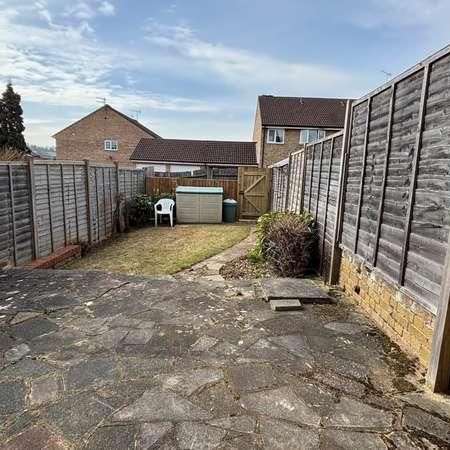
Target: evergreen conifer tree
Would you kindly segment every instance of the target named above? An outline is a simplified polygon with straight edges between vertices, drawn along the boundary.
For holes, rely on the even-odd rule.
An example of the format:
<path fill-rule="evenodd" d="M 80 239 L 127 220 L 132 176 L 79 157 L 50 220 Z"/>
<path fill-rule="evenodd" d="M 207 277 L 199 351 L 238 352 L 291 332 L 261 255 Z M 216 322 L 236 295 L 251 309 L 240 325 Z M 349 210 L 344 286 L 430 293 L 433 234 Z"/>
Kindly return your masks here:
<path fill-rule="evenodd" d="M 15 92 L 12 86 L 11 82 L 9 82 L 0 100 L 0 148 L 8 148 L 28 152 L 28 149 L 23 134 L 25 128 L 23 124 L 23 111 L 21 105 L 20 106 L 21 99 L 20 95 Z"/>

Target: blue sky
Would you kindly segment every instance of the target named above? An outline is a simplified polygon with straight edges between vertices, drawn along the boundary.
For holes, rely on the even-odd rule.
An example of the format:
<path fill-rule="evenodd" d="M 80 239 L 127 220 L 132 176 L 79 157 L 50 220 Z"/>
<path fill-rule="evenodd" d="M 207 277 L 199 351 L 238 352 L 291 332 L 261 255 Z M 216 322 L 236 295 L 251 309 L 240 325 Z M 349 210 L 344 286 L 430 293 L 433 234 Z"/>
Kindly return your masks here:
<path fill-rule="evenodd" d="M 306 96 L 358 97 L 387 80 L 382 70 L 397 74 L 450 42 L 450 0 L 314 0 L 166 0 L 0 0 L 0 83 L 5 84 L 11 78 L 17 91 L 22 95 L 27 139 L 30 144 L 53 145 L 52 134 L 100 105 L 96 97 L 105 97 L 110 104 L 130 115 L 140 109 L 140 121 L 164 137 L 250 140 L 252 135 L 253 119 L 257 96 L 263 94 Z"/>

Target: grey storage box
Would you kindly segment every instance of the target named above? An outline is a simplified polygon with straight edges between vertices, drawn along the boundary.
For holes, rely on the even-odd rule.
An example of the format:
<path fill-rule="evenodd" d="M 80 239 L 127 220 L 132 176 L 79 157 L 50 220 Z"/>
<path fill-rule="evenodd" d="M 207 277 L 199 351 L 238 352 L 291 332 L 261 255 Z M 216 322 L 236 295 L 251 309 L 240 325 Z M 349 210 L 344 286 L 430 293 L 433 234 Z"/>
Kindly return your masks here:
<path fill-rule="evenodd" d="M 176 187 L 176 214 L 178 223 L 222 223 L 222 211 L 223 187 L 205 187 L 183 186 Z"/>

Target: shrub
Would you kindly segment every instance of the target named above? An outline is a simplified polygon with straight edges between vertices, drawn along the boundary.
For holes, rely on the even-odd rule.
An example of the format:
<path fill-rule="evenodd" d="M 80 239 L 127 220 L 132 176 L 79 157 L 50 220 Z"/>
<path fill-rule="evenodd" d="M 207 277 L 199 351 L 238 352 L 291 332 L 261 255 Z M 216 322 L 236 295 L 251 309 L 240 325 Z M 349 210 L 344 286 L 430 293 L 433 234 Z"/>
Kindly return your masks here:
<path fill-rule="evenodd" d="M 273 212 L 261 216 L 257 224 L 257 245 L 248 255 L 249 260 L 256 261 L 266 260 L 271 263 L 282 276 L 296 277 L 303 275 L 311 269 L 314 245 L 316 240 L 313 225 L 314 220 L 311 215 L 307 213 L 297 214 L 289 212 Z"/>
<path fill-rule="evenodd" d="M 149 224 L 152 219 L 153 215 L 153 206 L 154 204 L 151 197 L 144 194 L 139 194 L 131 200 L 127 206 L 128 218 L 131 225 L 134 226 L 141 227 L 147 224 Z"/>
<path fill-rule="evenodd" d="M 157 191 L 151 195 L 139 194 L 134 197 L 127 205 L 127 214 L 130 225 L 140 227 L 150 224 L 154 218 L 154 206 L 161 198 L 169 198 L 174 199 L 174 194 L 170 193 L 164 193 Z"/>

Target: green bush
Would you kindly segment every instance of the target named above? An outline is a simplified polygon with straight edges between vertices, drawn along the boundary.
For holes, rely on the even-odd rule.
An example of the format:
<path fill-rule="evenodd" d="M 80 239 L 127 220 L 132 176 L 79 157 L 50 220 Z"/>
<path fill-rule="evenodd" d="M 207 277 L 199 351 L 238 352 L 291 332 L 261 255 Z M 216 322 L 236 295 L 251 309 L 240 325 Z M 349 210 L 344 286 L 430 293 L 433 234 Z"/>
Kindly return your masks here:
<path fill-rule="evenodd" d="M 149 224 L 153 217 L 153 211 L 154 205 L 153 201 L 151 197 L 144 194 L 137 194 L 129 203 L 127 209 L 129 222 L 133 226 L 141 227 L 145 225 Z"/>
<path fill-rule="evenodd" d="M 282 275 L 292 277 L 301 276 L 311 268 L 312 262 L 313 248 L 315 241 L 315 234 L 313 229 L 314 219 L 309 213 L 298 214 L 287 212 L 273 212 L 265 214 L 259 218 L 256 229 L 257 239 L 256 247 L 248 253 L 248 258 L 254 262 L 265 260 L 269 261 Z"/>

